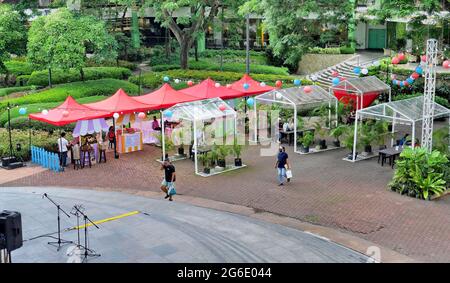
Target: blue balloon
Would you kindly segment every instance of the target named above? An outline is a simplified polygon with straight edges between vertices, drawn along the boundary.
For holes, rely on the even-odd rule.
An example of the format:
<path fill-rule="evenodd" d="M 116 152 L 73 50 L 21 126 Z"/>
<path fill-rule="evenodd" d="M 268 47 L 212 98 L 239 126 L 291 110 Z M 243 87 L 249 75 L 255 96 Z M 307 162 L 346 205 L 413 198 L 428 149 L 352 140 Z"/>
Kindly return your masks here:
<path fill-rule="evenodd" d="M 164 76 L 163 80 L 166 82 L 167 82 L 171 79 L 167 76 Z"/>
<path fill-rule="evenodd" d="M 249 89 L 250 85 L 248 83 L 244 83 L 243 86 L 244 89 L 247 90 Z"/>
<path fill-rule="evenodd" d="M 20 116 L 21 115 L 25 115 L 27 112 L 26 108 L 20 108 L 19 111 Z"/>
<path fill-rule="evenodd" d="M 335 85 L 339 84 L 340 80 L 340 79 L 336 77 L 332 79 L 333 86 L 334 85 Z"/>
<path fill-rule="evenodd" d="M 423 74 L 423 70 L 421 66 L 418 66 L 415 70 L 418 74 L 422 75 Z"/>
<path fill-rule="evenodd" d="M 294 85 L 299 86 L 301 85 L 301 80 L 297 79 L 294 80 Z"/>
<path fill-rule="evenodd" d="M 409 84 L 413 84 L 414 83 L 414 79 L 411 77 L 410 77 L 406 80 L 408 83 Z"/>
<path fill-rule="evenodd" d="M 356 75 L 359 75 L 361 73 L 361 69 L 359 67 L 355 67 L 353 70 Z"/>
<path fill-rule="evenodd" d="M 254 99 L 253 98 L 249 98 L 248 100 L 247 98 L 247 105 L 250 107 L 254 106 Z"/>
<path fill-rule="evenodd" d="M 397 85 L 398 80 L 397 82 L 397 80 L 392 80 L 392 83 L 395 85 Z"/>
<path fill-rule="evenodd" d="M 404 82 L 402 80 L 400 83 L 401 88 L 402 87 L 404 87 Z"/>
<path fill-rule="evenodd" d="M 173 115 L 172 111 L 168 110 L 164 112 L 164 116 L 168 118 L 171 118 Z"/>

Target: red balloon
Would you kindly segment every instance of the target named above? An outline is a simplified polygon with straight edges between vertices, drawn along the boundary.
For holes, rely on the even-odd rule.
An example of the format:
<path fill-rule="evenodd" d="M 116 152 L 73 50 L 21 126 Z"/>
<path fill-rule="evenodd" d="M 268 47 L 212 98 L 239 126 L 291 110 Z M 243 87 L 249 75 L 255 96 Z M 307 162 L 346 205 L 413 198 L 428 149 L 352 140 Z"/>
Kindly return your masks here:
<path fill-rule="evenodd" d="M 138 115 L 138 118 L 142 120 L 144 120 L 146 118 L 146 114 L 144 112 L 140 112 Z"/>
<path fill-rule="evenodd" d="M 447 69 L 450 68 L 450 60 L 445 60 L 443 63 L 443 68 Z"/>
<path fill-rule="evenodd" d="M 63 117 L 64 116 L 65 117 L 69 116 L 69 111 L 65 110 L 62 112 Z"/>
<path fill-rule="evenodd" d="M 406 81 L 403 81 L 405 87 L 408 87 L 409 85 L 410 84 Z"/>
<path fill-rule="evenodd" d="M 393 62 L 391 63 L 395 65 L 400 63 L 400 59 L 398 57 L 394 57 L 391 62 Z"/>
<path fill-rule="evenodd" d="M 277 80 L 275 84 L 277 88 L 278 87 L 281 87 L 282 86 L 282 82 L 279 80 Z"/>
<path fill-rule="evenodd" d="M 421 61 L 424 62 L 428 61 L 427 60 L 427 56 L 426 55 L 422 55 L 421 57 Z"/>
<path fill-rule="evenodd" d="M 228 108 L 223 104 L 222 104 L 220 105 L 219 106 L 219 110 L 224 111 Z"/>
<path fill-rule="evenodd" d="M 403 61 L 406 57 L 404 53 L 401 53 L 397 55 L 398 59 L 401 61 Z"/>
<path fill-rule="evenodd" d="M 190 79 L 187 83 L 188 86 L 192 86 L 194 84 Z"/>
<path fill-rule="evenodd" d="M 414 72 L 411 76 L 412 78 L 417 79 L 421 76 L 416 72 Z"/>
<path fill-rule="evenodd" d="M 304 92 L 306 93 L 310 93 L 312 90 L 313 89 L 309 86 L 305 86 L 304 88 Z"/>
<path fill-rule="evenodd" d="M 336 71 L 333 71 L 331 75 L 333 76 L 331 77 L 338 77 L 339 75 L 340 74 Z"/>

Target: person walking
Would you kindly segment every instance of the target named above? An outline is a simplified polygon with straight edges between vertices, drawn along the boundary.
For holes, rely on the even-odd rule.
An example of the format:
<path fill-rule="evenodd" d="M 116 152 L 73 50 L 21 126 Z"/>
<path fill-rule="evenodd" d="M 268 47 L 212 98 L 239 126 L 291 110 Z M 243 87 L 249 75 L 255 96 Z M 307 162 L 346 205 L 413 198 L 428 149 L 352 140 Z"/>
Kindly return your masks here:
<path fill-rule="evenodd" d="M 67 160 L 67 156 L 69 143 L 66 138 L 65 139 L 66 133 L 64 132 L 62 132 L 59 139 L 57 140 L 59 152 L 60 161 L 60 165 L 63 169 L 63 171 L 65 166 L 66 168 Z"/>
<path fill-rule="evenodd" d="M 163 180 L 161 184 L 161 190 L 166 193 L 165 199 L 169 199 L 169 201 L 173 201 L 173 195 L 177 194 L 176 193 L 175 186 L 176 176 L 174 164 L 173 166 L 170 161 L 167 157 L 163 162 L 160 170 L 164 170 L 164 176 Z"/>
<path fill-rule="evenodd" d="M 279 184 L 279 186 L 283 186 L 284 184 L 284 178 L 286 178 L 287 182 L 290 182 L 290 180 L 286 175 L 286 169 L 290 169 L 290 166 L 288 162 L 288 155 L 285 151 L 285 147 L 280 147 L 279 152 L 277 156 L 277 162 L 276 160 L 275 168 L 277 168 L 277 176 Z"/>

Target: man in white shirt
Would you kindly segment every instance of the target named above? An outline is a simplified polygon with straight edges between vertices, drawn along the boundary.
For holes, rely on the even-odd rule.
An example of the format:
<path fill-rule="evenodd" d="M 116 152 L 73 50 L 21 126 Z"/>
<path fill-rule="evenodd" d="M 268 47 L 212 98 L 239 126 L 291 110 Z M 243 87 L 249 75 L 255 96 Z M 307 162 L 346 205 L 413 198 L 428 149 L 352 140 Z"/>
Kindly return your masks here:
<path fill-rule="evenodd" d="M 66 167 L 67 159 L 67 155 L 69 143 L 65 138 L 66 134 L 67 133 L 63 132 L 61 133 L 61 137 L 57 140 L 59 152 L 60 160 L 60 164 L 63 168 Z"/>

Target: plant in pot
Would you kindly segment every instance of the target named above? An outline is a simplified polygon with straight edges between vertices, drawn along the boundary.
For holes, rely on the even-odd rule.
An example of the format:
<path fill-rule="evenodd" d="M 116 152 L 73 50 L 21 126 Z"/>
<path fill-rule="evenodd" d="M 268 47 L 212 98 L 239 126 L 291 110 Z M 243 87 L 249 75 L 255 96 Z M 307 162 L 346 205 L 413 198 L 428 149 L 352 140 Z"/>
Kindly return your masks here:
<path fill-rule="evenodd" d="M 339 138 L 343 135 L 346 129 L 346 126 L 342 125 L 339 125 L 339 126 L 335 128 L 330 131 L 330 135 L 334 137 L 336 139 L 333 142 L 333 143 L 336 147 L 340 147 L 340 142 Z"/>
<path fill-rule="evenodd" d="M 220 167 L 225 168 L 226 166 L 226 158 L 229 152 L 229 150 L 228 146 L 224 145 L 221 145 L 217 147 L 217 155 L 218 153 L 217 166 Z"/>
<path fill-rule="evenodd" d="M 203 167 L 203 172 L 206 174 L 210 174 L 211 172 L 210 164 L 211 162 L 210 153 L 200 154 L 199 159 L 201 160 Z"/>
<path fill-rule="evenodd" d="M 347 155 L 347 159 L 352 160 L 353 156 L 353 151 L 354 133 L 353 126 L 345 126 L 346 128 L 344 132 L 344 139 L 342 140 L 342 144 L 351 152 Z M 356 159 L 358 155 L 358 153 L 356 150 L 355 157 Z M 357 145 L 357 149 L 358 151 L 359 146 L 358 142 Z"/>
<path fill-rule="evenodd" d="M 307 153 L 309 152 L 309 148 L 311 144 L 312 144 L 314 139 L 314 135 L 310 132 L 309 131 L 304 133 L 302 138 L 300 139 L 301 141 L 301 150 L 303 153 Z"/>
<path fill-rule="evenodd" d="M 178 149 L 178 155 L 183 156 L 185 155 L 184 148 L 184 142 L 183 140 L 184 136 L 183 129 L 179 129 L 177 133 L 177 134 L 179 140 Z"/>
<path fill-rule="evenodd" d="M 374 130 L 373 129 L 373 124 L 370 122 L 366 122 L 368 123 L 363 123 L 360 128 L 359 137 L 360 141 L 364 148 L 364 150 L 363 154 L 366 155 L 370 155 L 374 152 L 372 152 L 372 147 L 371 145 L 374 140 L 376 136 L 376 134 Z"/>
<path fill-rule="evenodd" d="M 233 148 L 232 148 L 235 155 L 235 166 L 238 167 L 242 166 L 242 161 L 240 157 L 241 155 L 242 149 L 242 145 L 238 144 L 237 139 L 236 137 L 234 140 Z"/>
<path fill-rule="evenodd" d="M 328 133 L 328 129 L 324 127 L 323 126 L 322 121 L 317 121 L 314 123 L 315 133 L 319 136 L 317 148 L 322 150 L 327 148 L 327 146 L 325 138 L 326 137 Z"/>
<path fill-rule="evenodd" d="M 374 125 L 373 124 L 374 138 L 375 144 L 379 146 L 379 149 L 387 148 L 386 147 L 385 143 L 386 137 L 392 136 L 388 129 L 388 123 L 383 121 L 376 121 Z"/>

